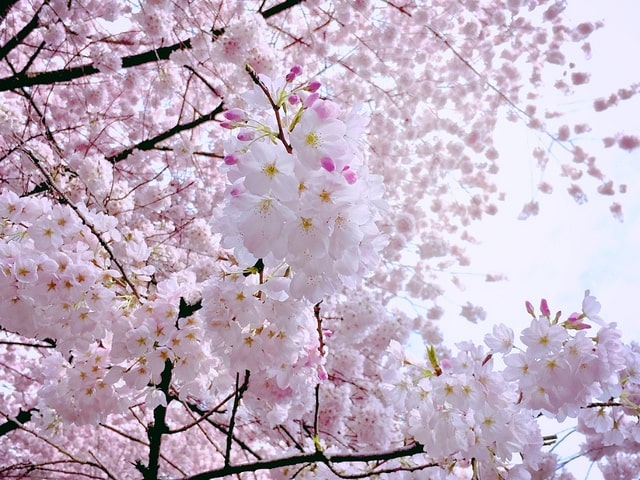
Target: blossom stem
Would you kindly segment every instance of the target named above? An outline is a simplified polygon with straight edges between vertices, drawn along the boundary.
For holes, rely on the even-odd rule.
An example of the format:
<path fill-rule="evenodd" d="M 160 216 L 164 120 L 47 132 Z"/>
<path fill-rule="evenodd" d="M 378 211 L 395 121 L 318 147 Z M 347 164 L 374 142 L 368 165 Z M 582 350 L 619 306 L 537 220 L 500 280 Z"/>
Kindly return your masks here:
<path fill-rule="evenodd" d="M 278 137 L 284 146 L 288 153 L 292 153 L 292 147 L 286 140 L 282 126 L 282 123 L 279 111 L 279 106 L 274 102 L 268 89 L 260 79 L 254 69 L 248 64 L 245 67 L 249 75 L 252 80 L 265 94 L 271 106 L 274 111 L 278 128 Z"/>
<path fill-rule="evenodd" d="M 225 468 L 230 465 L 231 448 L 233 441 L 233 432 L 235 425 L 235 419 L 238 407 L 241 399 L 248 386 L 250 371 L 246 369 L 242 385 L 239 385 L 239 371 L 236 375 L 236 389 L 234 398 L 234 402 L 231 415 L 228 432 L 227 431 L 226 447 L 224 461 Z"/>

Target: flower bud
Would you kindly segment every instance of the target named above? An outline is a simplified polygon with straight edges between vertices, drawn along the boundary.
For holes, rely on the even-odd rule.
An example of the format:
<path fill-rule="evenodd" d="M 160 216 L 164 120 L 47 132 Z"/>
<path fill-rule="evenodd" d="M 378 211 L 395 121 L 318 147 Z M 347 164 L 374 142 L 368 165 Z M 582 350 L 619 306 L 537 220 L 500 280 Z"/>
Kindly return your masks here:
<path fill-rule="evenodd" d="M 357 176 L 356 172 L 350 169 L 349 166 L 345 166 L 341 172 L 347 183 L 351 185 L 355 183 L 357 180 Z"/>
<path fill-rule="evenodd" d="M 223 160 L 226 165 L 233 165 L 237 164 L 239 159 L 238 158 L 235 154 L 228 154 L 230 155 L 226 155 Z"/>
<path fill-rule="evenodd" d="M 533 306 L 531 302 L 527 301 L 525 303 L 526 310 L 531 316 L 535 318 L 535 311 Z"/>
<path fill-rule="evenodd" d="M 310 92 L 314 93 L 321 87 L 321 83 L 319 81 L 315 80 L 313 81 L 312 81 L 308 84 L 307 89 Z"/>
<path fill-rule="evenodd" d="M 542 315 L 548 318 L 550 317 L 550 309 L 549 307 L 546 299 L 542 299 L 540 304 L 540 308 Z"/>
<path fill-rule="evenodd" d="M 325 170 L 329 172 L 333 172 L 335 169 L 335 164 L 333 160 L 329 157 L 322 157 L 320 161 L 321 165 Z"/>
<path fill-rule="evenodd" d="M 240 132 L 239 132 L 237 136 L 237 139 L 241 141 L 249 141 L 253 140 L 254 136 L 254 132 L 251 130 L 244 130 Z"/>
<path fill-rule="evenodd" d="M 231 108 L 223 113 L 223 115 L 226 119 L 231 121 L 234 122 L 241 121 L 245 121 L 247 118 L 247 114 L 242 109 L 236 108 Z"/>

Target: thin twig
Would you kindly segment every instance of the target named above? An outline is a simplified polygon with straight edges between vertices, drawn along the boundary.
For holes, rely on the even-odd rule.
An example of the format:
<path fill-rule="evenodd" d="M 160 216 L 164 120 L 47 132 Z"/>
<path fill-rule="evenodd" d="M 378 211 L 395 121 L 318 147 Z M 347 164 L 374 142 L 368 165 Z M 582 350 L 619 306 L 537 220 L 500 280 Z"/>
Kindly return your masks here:
<path fill-rule="evenodd" d="M 268 89 L 260 79 L 255 70 L 248 64 L 246 64 L 245 68 L 253 82 L 263 91 L 269 102 L 275 114 L 278 130 L 278 138 L 283 144 L 288 153 L 292 153 L 292 147 L 286 140 L 279 111 L 280 107 L 275 103 Z"/>
<path fill-rule="evenodd" d="M 235 424 L 235 419 L 241 398 L 248 387 L 248 383 L 250 374 L 249 370 L 245 370 L 244 382 L 239 386 L 239 371 L 236 375 L 236 387 L 234 399 L 234 403 L 232 409 L 227 438 L 224 462 L 225 467 L 230 466 L 231 449 L 233 438 L 233 431 Z"/>
<path fill-rule="evenodd" d="M 54 344 L 39 344 L 35 343 L 23 342 L 8 341 L 0 340 L 0 344 L 5 345 L 22 346 L 38 348 L 56 348 L 55 342 Z"/>

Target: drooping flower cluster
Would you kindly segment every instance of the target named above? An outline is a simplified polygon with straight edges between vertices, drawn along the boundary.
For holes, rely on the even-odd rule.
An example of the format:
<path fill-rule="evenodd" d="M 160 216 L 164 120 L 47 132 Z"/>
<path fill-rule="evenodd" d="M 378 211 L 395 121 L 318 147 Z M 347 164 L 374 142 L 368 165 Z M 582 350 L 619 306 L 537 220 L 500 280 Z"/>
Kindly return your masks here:
<path fill-rule="evenodd" d="M 230 184 L 226 194 L 228 201 L 221 216 L 222 246 L 235 249 L 235 255 L 243 265 L 250 266 L 260 262 L 270 270 L 271 275 L 285 278 L 291 285 L 284 291 L 292 296 L 316 302 L 345 285 L 351 285 L 376 266 L 382 244 L 376 222 L 380 217 L 382 188 L 380 178 L 370 173 L 364 163 L 359 138 L 364 128 L 365 118 L 354 111 L 344 116 L 336 104 L 319 95 L 320 82 L 296 83 L 301 67 L 294 66 L 284 79 L 274 81 L 251 71 L 256 87 L 245 96 L 249 102 L 262 110 L 250 114 L 236 108 L 226 111 L 223 126 L 232 130 L 234 135 L 226 144 L 225 163 Z"/>

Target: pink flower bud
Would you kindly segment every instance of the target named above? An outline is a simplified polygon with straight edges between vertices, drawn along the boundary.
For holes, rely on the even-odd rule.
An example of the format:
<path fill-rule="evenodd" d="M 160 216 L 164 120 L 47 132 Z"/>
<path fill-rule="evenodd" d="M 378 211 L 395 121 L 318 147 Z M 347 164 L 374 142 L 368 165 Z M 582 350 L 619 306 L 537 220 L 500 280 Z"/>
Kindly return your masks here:
<path fill-rule="evenodd" d="M 546 299 L 542 299 L 540 304 L 540 308 L 542 315 L 548 318 L 550 317 L 550 310 Z"/>
<path fill-rule="evenodd" d="M 343 176 L 346 180 L 348 184 L 352 185 L 353 184 L 357 181 L 357 174 L 347 166 L 345 166 L 341 172 Z"/>
<path fill-rule="evenodd" d="M 288 73 L 285 78 L 286 82 L 289 83 L 293 82 L 296 76 L 292 73 Z"/>
<path fill-rule="evenodd" d="M 525 305 L 526 309 L 529 314 L 534 317 L 535 317 L 535 311 L 533 306 L 531 302 L 527 301 L 526 300 Z"/>
<path fill-rule="evenodd" d="M 580 315 L 579 313 L 575 312 L 568 317 L 567 321 L 575 323 L 579 319 Z"/>
<path fill-rule="evenodd" d="M 253 140 L 254 136 L 254 132 L 251 130 L 245 130 L 238 133 L 237 138 L 238 140 L 243 141 L 249 141 Z"/>
<path fill-rule="evenodd" d="M 298 95 L 294 94 L 290 94 L 288 98 L 288 102 L 292 105 L 294 105 L 299 102 L 300 99 L 299 99 Z"/>
<path fill-rule="evenodd" d="M 223 114 L 226 119 L 234 122 L 246 120 L 247 116 L 245 112 L 241 109 L 237 108 L 231 108 L 223 113 Z"/>
<path fill-rule="evenodd" d="M 241 185 L 235 185 L 237 186 L 233 186 L 229 192 L 231 196 L 236 197 L 242 194 L 246 191 L 244 187 Z"/>
<path fill-rule="evenodd" d="M 236 126 L 234 122 L 227 121 L 223 121 L 219 123 L 221 127 L 227 129 L 234 129 Z"/>
<path fill-rule="evenodd" d="M 335 164 L 333 160 L 329 157 L 322 157 L 320 161 L 321 165 L 325 170 L 329 172 L 333 172 L 335 169 Z"/>
<path fill-rule="evenodd" d="M 319 81 L 315 80 L 312 81 L 308 83 L 307 89 L 308 91 L 314 93 L 321 87 L 321 83 Z"/>
<path fill-rule="evenodd" d="M 230 154 L 226 156 L 225 156 L 223 160 L 226 165 L 233 165 L 237 164 L 239 159 L 238 158 L 235 154 Z"/>
<path fill-rule="evenodd" d="M 584 322 L 584 318 L 585 318 L 584 314 L 576 313 L 574 312 L 569 316 L 567 320 L 564 324 L 565 328 L 569 329 L 578 330 L 582 330 L 591 328 L 591 325 Z"/>
<path fill-rule="evenodd" d="M 300 75 L 302 72 L 302 67 L 299 65 L 293 65 L 295 66 L 291 67 L 290 72 L 291 73 L 296 76 Z"/>

